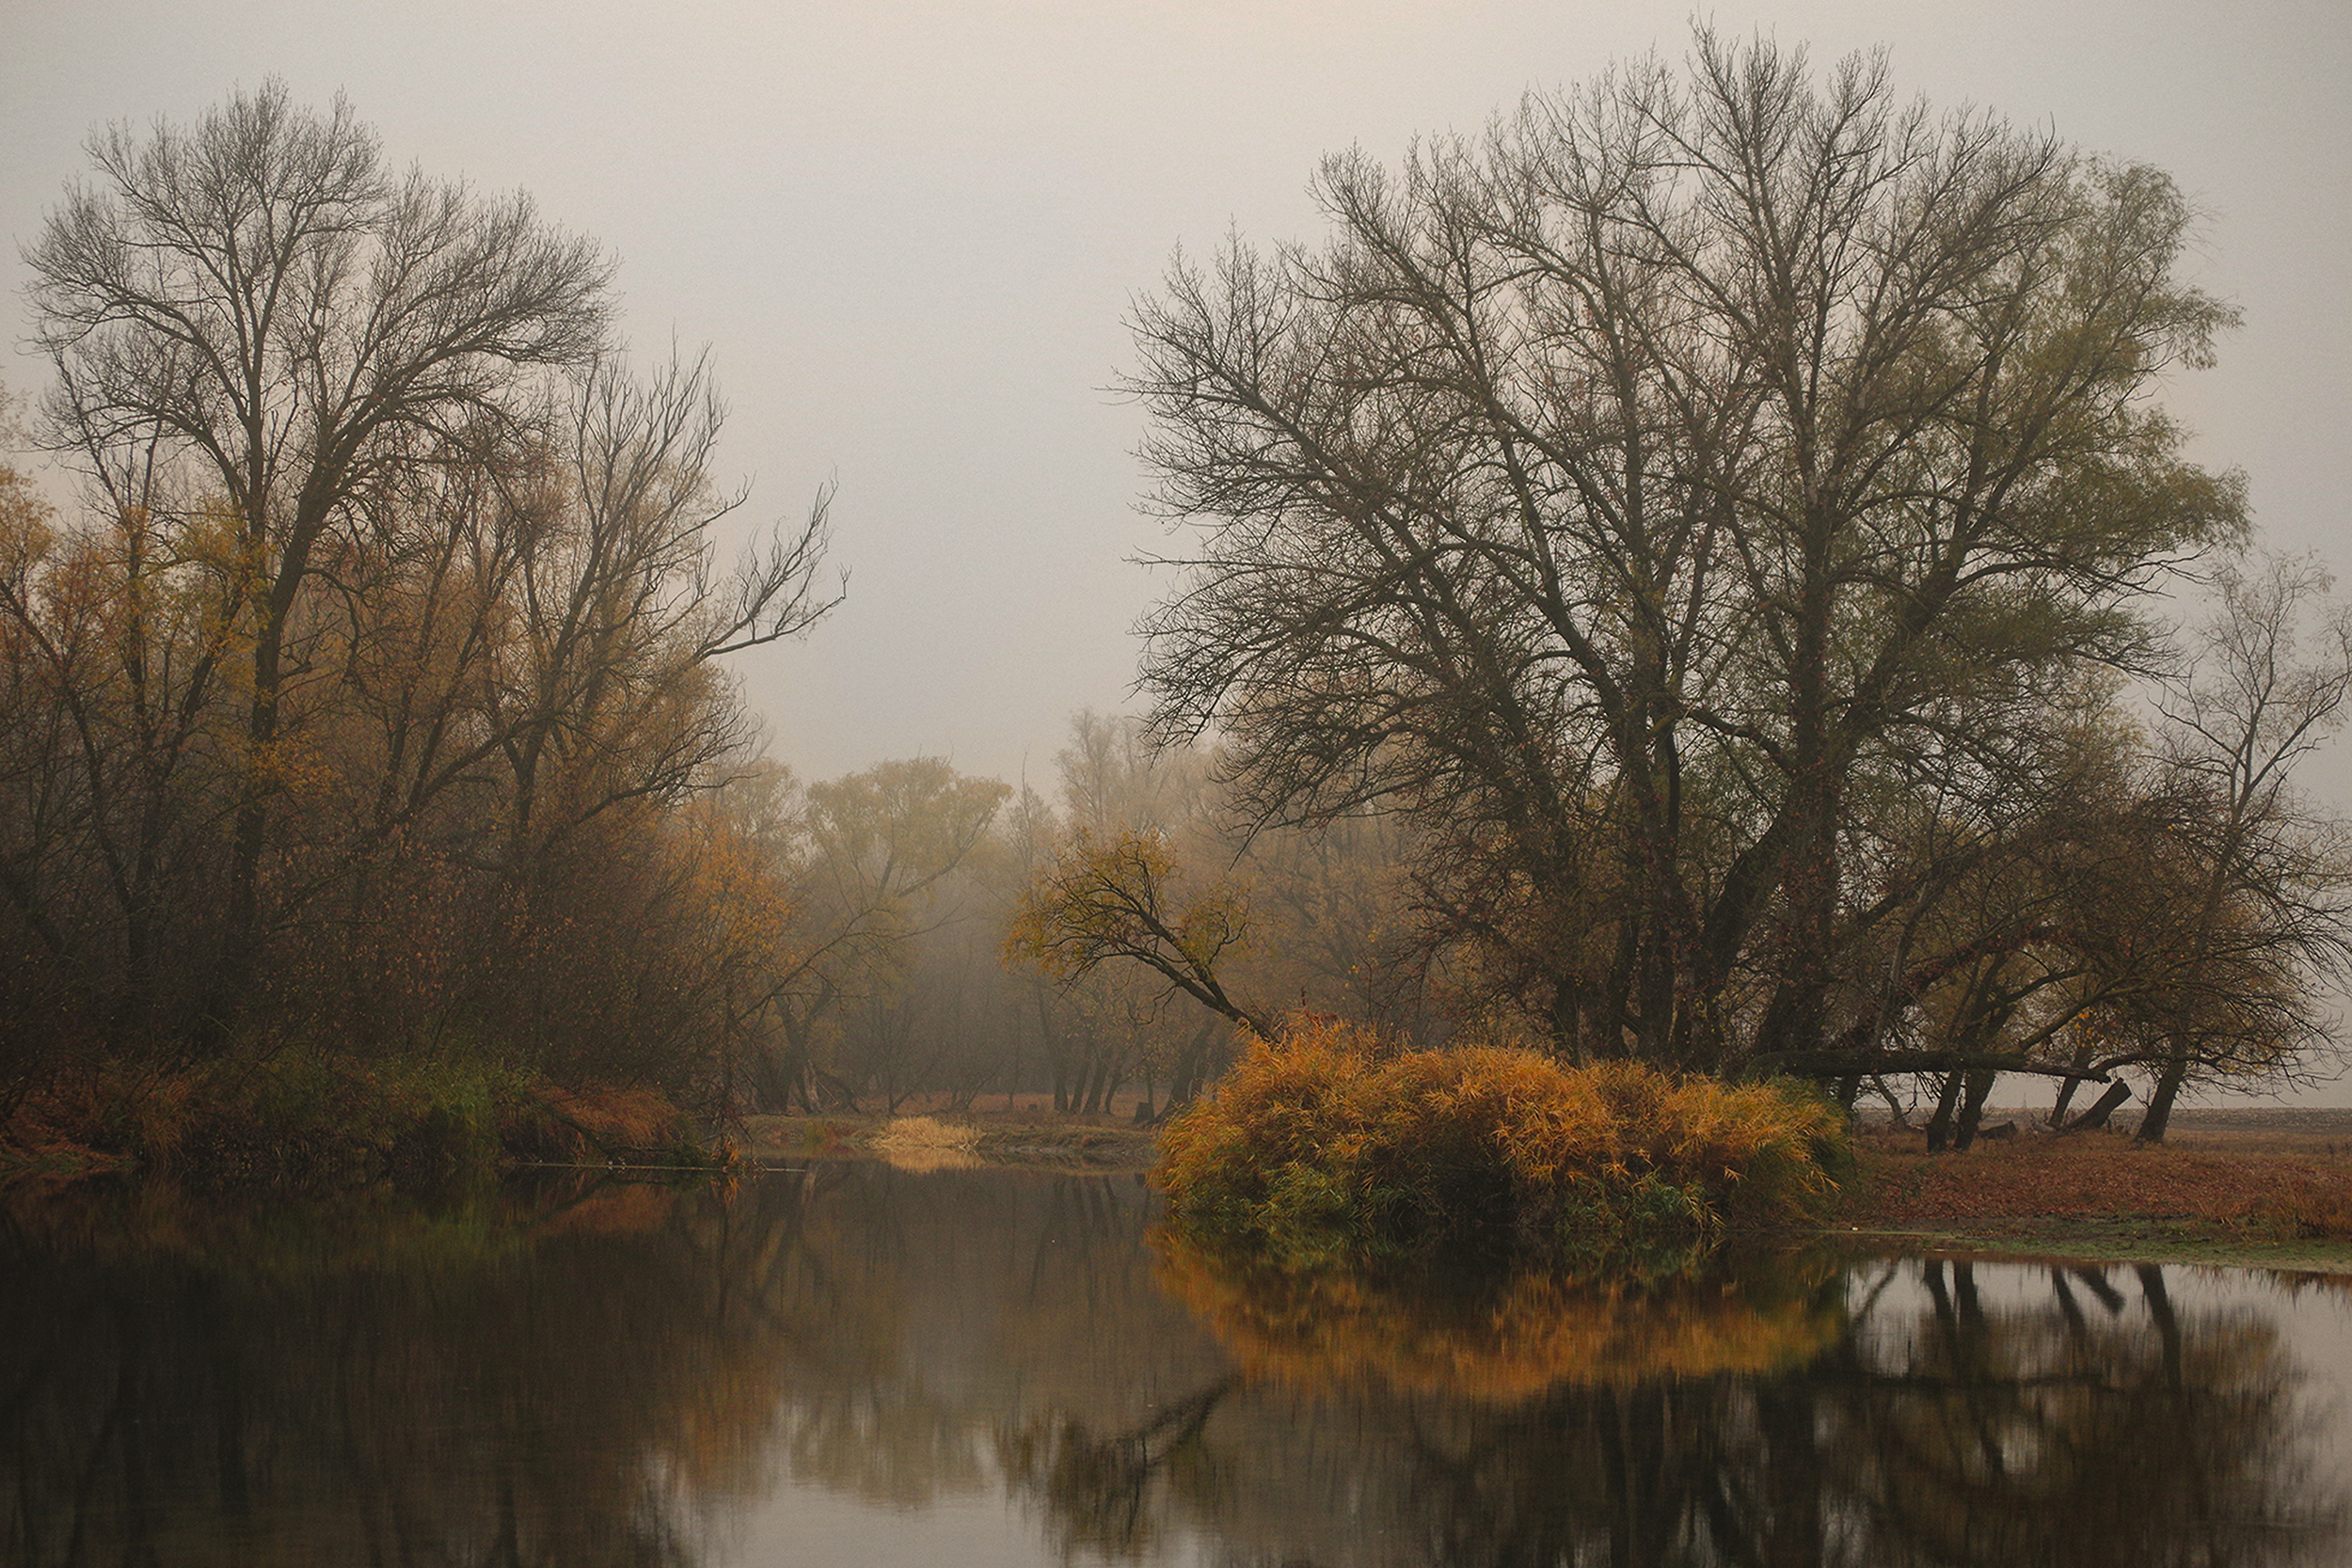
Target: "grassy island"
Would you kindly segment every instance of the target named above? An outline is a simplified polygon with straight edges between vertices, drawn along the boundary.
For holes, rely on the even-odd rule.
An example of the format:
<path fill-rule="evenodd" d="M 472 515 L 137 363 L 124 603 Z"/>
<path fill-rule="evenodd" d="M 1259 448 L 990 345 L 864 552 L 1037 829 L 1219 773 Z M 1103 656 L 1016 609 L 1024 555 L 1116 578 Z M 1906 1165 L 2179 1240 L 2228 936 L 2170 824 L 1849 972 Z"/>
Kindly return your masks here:
<path fill-rule="evenodd" d="M 1703 1078 L 1679 1079 L 1626 1062 L 1575 1069 L 1529 1051 L 1486 1046 L 1432 1052 L 1400 1050 L 1339 1021 L 1304 1020 L 1277 1042 L 1255 1041 L 1218 1089 L 1170 1121 L 1153 1178 L 1168 1195 L 1174 1223 L 1190 1233 L 1297 1264 L 1384 1258 L 1454 1244 L 1548 1250 L 1592 1258 L 1684 1252 L 1727 1229 L 1817 1226 L 1825 1218 L 1849 1159 L 1843 1117 L 1810 1090 L 1782 1082 L 1736 1087 Z"/>

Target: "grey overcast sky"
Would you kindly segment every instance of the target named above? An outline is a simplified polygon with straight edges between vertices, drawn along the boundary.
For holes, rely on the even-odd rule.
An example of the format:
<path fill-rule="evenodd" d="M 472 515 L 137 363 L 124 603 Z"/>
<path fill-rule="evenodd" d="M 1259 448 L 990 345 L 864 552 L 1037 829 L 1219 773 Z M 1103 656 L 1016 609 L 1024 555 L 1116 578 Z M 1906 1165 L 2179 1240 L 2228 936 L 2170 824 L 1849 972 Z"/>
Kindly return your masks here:
<path fill-rule="evenodd" d="M 877 0 L 620 6 L 606 0 L 11 0 L 0 24 L 0 269 L 15 343 L 25 338 L 19 250 L 84 165 L 87 134 L 109 120 L 184 119 L 272 74 L 312 104 L 342 92 L 397 158 L 489 188 L 527 188 L 549 216 L 617 254 L 629 334 L 641 356 L 708 344 L 733 409 L 721 477 L 753 476 L 762 515 L 798 514 L 819 483 L 838 479 L 836 561 L 851 573 L 850 601 L 808 641 L 748 657 L 739 670 L 781 760 L 816 778 L 920 752 L 998 776 L 1045 776 L 1073 709 L 1125 707 L 1136 651 L 1129 629 L 1156 589 L 1128 560 L 1158 536 L 1136 514 L 1138 412 L 1104 392 L 1129 356 L 1121 316 L 1182 244 L 1313 238 L 1320 227 L 1303 188 L 1320 154 L 1353 144 L 1392 160 L 1418 133 L 1474 130 L 1530 87 L 1568 84 L 1652 47 L 1680 56 L 1692 13 L 1680 0 Z M 2345 525 L 2352 488 L 2352 5 L 2343 0 L 2004 0 L 1970 5 L 1788 0 L 1707 9 L 1717 28 L 1808 45 L 1818 62 L 1883 43 L 1899 85 L 1945 107 L 1968 102 L 2172 173 L 2210 215 L 2196 270 L 2246 313 L 2217 370 L 2188 379 L 2175 396 L 2207 464 L 2246 468 L 2268 536 L 2352 569 Z M 0 355 L 0 381 L 30 391 L 43 366 Z"/>

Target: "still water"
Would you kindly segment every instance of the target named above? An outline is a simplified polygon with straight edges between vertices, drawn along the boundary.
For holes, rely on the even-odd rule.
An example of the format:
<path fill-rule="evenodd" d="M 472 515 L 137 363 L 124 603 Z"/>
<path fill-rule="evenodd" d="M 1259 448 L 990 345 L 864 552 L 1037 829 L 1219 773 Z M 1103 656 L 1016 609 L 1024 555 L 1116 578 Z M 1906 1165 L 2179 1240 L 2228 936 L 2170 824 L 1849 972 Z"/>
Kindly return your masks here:
<path fill-rule="evenodd" d="M 328 1207 L 203 1205 L 159 1189 L 18 1207 L 0 1228 L 0 1563 L 182 1565 L 1298 1564 L 2352 1564 L 2352 1293 L 2344 1282 L 2181 1269 L 1747 1257 L 1707 1279 L 1640 1287 L 1523 1275 L 1430 1281 L 1256 1277 L 1155 1238 L 1152 1198 L 1133 1178 L 831 1164 L 765 1178 L 729 1194 L 567 1188 L 421 1207 L 386 1193 Z"/>

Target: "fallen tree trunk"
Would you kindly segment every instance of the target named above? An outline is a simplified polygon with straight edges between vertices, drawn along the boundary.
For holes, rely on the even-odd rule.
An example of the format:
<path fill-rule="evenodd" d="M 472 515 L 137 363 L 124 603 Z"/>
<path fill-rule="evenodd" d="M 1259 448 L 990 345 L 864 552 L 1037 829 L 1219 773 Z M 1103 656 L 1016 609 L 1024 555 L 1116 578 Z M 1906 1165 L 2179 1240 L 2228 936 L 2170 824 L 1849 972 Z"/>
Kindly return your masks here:
<path fill-rule="evenodd" d="M 1952 1051 L 1911 1052 L 1879 1052 L 1823 1049 L 1758 1053 L 1742 1064 L 1740 1076 L 1751 1079 L 1779 1073 L 1825 1080 L 1855 1074 L 1877 1075 L 1981 1070 L 2106 1083 L 2113 1082 L 2107 1069 L 2062 1067 L 2012 1056 Z"/>
<path fill-rule="evenodd" d="M 2131 1085 L 2123 1082 L 2113 1082 L 2094 1105 L 2076 1118 L 2061 1124 L 2058 1130 L 2067 1132 L 2093 1130 L 2106 1126 L 2111 1115 L 2131 1096 Z"/>

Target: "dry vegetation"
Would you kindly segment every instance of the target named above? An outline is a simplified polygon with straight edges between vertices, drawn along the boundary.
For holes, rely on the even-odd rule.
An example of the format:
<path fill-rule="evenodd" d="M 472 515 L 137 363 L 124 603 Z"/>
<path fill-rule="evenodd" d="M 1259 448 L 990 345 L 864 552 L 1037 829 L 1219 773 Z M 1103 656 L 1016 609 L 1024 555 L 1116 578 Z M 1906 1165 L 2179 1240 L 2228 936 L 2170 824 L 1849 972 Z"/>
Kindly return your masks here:
<path fill-rule="evenodd" d="M 503 1161 L 549 1164 L 712 1164 L 689 1120 L 659 1091 L 646 1085 L 567 1087 L 526 1069 L 461 1058 L 389 1057 L 358 1069 L 328 1053 L 288 1050 L 267 1056 L 242 1054 L 193 1066 L 158 1069 L 102 1060 L 56 1076 L 20 1100 L 0 1149 L 0 1183 L 134 1170 L 199 1186 L 277 1183 L 311 1188 L 349 1186 L 384 1179 L 437 1180 L 462 1169 L 488 1170 Z"/>
<path fill-rule="evenodd" d="M 741 1154 L 756 1164 L 771 1165 L 812 1158 L 881 1157 L 905 1168 L 926 1146 L 946 1148 L 961 1164 L 994 1164 L 1144 1171 L 1157 1154 L 1157 1130 L 1135 1122 L 1136 1097 L 1130 1096 L 1099 1113 L 1056 1111 L 1049 1096 L 1011 1097 L 981 1106 L 954 1107 L 948 1095 L 912 1098 L 903 1116 L 843 1113 L 819 1116 L 754 1116 L 743 1118 L 738 1142 Z M 927 1126 L 936 1132 L 908 1132 L 912 1126 Z M 926 1163 L 922 1168 L 940 1168 L 941 1163 Z"/>
<path fill-rule="evenodd" d="M 2029 1129 L 2014 1139 L 1994 1139 L 1962 1154 L 1928 1155 L 1919 1134 L 1865 1126 L 1852 1140 L 1851 1166 L 1840 1172 L 1826 1215 L 1802 1222 L 1845 1235 L 1994 1250 L 2133 1257 L 2243 1255 L 2249 1259 L 2336 1268 L 2352 1238 L 2352 1112 L 2205 1111 L 2184 1113 L 2168 1147 L 2139 1148 L 2122 1132 L 2054 1136 Z M 1131 1102 L 1095 1116 L 1059 1113 L 1033 1095 L 964 1110 L 917 1103 L 915 1117 L 752 1117 L 744 1127 L 744 1152 L 761 1164 L 815 1156 L 880 1157 L 928 1167 L 942 1161 L 1142 1170 L 1162 1151 L 1158 1133 L 1133 1124 Z M 1670 1265 L 1682 1254 L 1670 1247 L 1656 1260 Z M 1258 1175 L 1268 1203 L 1277 1181 Z M 1648 1156 L 1636 1152 L 1628 1159 L 1628 1172 Z"/>
<path fill-rule="evenodd" d="M 1928 1155 L 1917 1134 L 1876 1131 L 1856 1139 L 1856 1179 L 1841 1197 L 1836 1223 L 1863 1231 L 2058 1246 L 2089 1242 L 2120 1245 L 2332 1243 L 2352 1243 L 2352 1117 L 2342 1112 L 2183 1112 L 2167 1146 L 2137 1146 L 2122 1132 L 2051 1135 L 2036 1132 L 1978 1146 L 1964 1155 Z"/>
<path fill-rule="evenodd" d="M 915 1172 L 976 1166 L 981 1163 L 976 1150 L 980 1132 L 971 1126 L 942 1122 L 927 1116 L 893 1117 L 873 1139 L 872 1148 L 893 1166 Z"/>
<path fill-rule="evenodd" d="M 1338 1020 L 1301 1015 L 1277 1042 L 1256 1041 L 1215 1092 L 1168 1122 L 1155 1176 L 1179 1227 L 1294 1264 L 1394 1255 L 1464 1242 L 1535 1246 L 1660 1266 L 1729 1227 L 1768 1227 L 1814 1224 L 1825 1213 L 1844 1151 L 1843 1121 L 1827 1102 L 1785 1084 L 1734 1087 L 1707 1078 L 1676 1079 L 1627 1062 L 1573 1069 L 1531 1051 L 1478 1046 L 1434 1052 L 1397 1050 Z"/>

